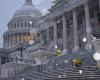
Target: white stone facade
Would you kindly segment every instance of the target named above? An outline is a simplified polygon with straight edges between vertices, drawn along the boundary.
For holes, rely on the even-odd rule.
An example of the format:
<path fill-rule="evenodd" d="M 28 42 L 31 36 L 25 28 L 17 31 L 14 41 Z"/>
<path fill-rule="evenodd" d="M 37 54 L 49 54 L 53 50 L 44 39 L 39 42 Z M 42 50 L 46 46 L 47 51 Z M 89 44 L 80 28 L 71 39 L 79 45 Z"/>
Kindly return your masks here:
<path fill-rule="evenodd" d="M 100 27 L 97 17 L 96 13 L 97 15 L 99 12 L 99 3 L 98 5 L 99 0 L 93 1 L 95 0 L 68 0 L 68 3 L 61 2 L 61 4 L 53 6 L 49 11 L 50 11 L 47 15 L 43 16 L 41 14 L 35 7 L 36 6 L 32 5 L 32 0 L 26 0 L 26 2 L 21 9 L 17 10 L 14 15 L 13 17 L 8 24 L 8 31 L 4 33 L 4 48 L 9 49 L 16 48 L 17 45 L 18 47 L 20 43 L 23 43 L 24 46 L 26 46 L 26 50 L 25 48 L 22 53 L 23 57 L 23 60 L 28 60 L 27 62 L 22 61 L 22 63 L 26 63 L 32 65 L 36 65 L 40 64 L 45 63 L 54 55 L 54 51 L 55 50 L 51 50 L 50 45 L 54 49 L 55 45 L 62 50 L 63 54 L 67 54 L 67 52 L 76 52 L 84 50 L 85 50 L 86 46 L 87 48 L 86 44 L 91 42 L 92 40 L 92 36 L 94 36 L 98 38 L 100 38 L 100 35 L 95 36 L 97 35 L 94 33 L 98 33 L 99 25 Z M 21 54 L 20 50 L 18 51 L 14 50 L 16 51 L 11 52 L 9 56 L 11 58 L 15 60 L 12 62 L 20 63 L 20 54 Z M 32 29 L 36 29 L 37 31 L 35 43 L 30 46 L 27 47 L 27 44 L 29 44 L 30 40 L 33 39 L 32 34 L 31 36 L 30 32 Z M 4 70 L 8 67 L 2 67 L 2 73 L 1 73 L 3 78 L 8 76 L 6 75 L 8 74 L 2 75 L 8 70 Z M 83 38 L 86 37 L 87 42 L 83 42 Z M 9 62 L 7 66 L 10 64 Z M 13 67 L 17 67 L 17 64 L 16 66 Z M 33 61 L 35 62 L 30 62 Z M 22 66 L 23 68 L 23 65 Z"/>

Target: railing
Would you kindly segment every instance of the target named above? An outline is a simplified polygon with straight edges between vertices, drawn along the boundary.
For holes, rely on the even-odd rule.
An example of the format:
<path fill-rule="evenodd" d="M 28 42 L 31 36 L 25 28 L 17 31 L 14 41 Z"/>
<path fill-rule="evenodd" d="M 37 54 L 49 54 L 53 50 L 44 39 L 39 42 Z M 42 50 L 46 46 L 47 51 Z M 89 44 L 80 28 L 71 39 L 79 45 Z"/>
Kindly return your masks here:
<path fill-rule="evenodd" d="M 43 64 L 31 66 L 26 67 L 25 70 L 21 71 L 20 73 L 16 74 L 16 77 L 20 77 L 22 75 L 25 77 L 31 78 L 29 77 L 32 76 L 34 78 L 38 77 L 37 78 L 37 79 L 40 78 L 42 79 L 44 76 L 44 79 L 43 80 L 50 78 L 48 77 L 53 77 L 53 79 L 57 79 L 55 78 L 60 79 L 59 76 L 60 75 L 66 74 L 64 75 L 65 77 L 64 78 L 67 79 L 75 79 L 73 78 L 77 79 L 81 79 L 81 76 L 83 80 L 84 78 L 80 75 L 84 75 L 85 77 L 85 78 L 89 79 L 87 78 L 91 78 L 91 76 L 94 76 L 95 79 L 97 75 L 100 79 L 100 76 L 98 76 L 98 73 L 94 74 L 91 73 L 91 74 L 87 72 L 91 72 L 96 73 L 94 72 L 98 70 L 94 70 L 96 69 L 96 66 L 92 67 L 93 66 L 88 67 L 84 66 L 79 67 L 79 69 L 79 70 L 76 68 L 71 67 L 67 67 L 66 69 L 66 66 L 63 70 L 63 68 L 59 68 L 59 65 L 56 69 L 52 70 L 54 69 L 48 69 L 50 65 L 51 66 L 53 67 L 56 66 L 49 63 L 46 64 Z M 91 53 L 92 51 L 92 54 L 94 50 L 92 49 L 87 51 L 83 51 L 84 53 L 83 54 Z M 80 70 L 84 71 L 82 72 L 84 73 L 79 73 L 79 71 Z M 67 75 L 67 74 L 71 76 L 69 78 Z M 63 67 L 62 63 L 61 64 Z M 30 75 L 30 76 L 26 76 L 29 75 Z M 58 60 L 60 60 L 59 58 Z M 63 75 L 62 77 L 63 79 Z M 27 60 L 26 61 L 27 63 Z M 77 77 L 78 76 L 80 77 Z"/>
<path fill-rule="evenodd" d="M 30 52 L 36 53 L 40 53 L 49 54 L 54 54 L 55 53 L 55 49 L 53 49 L 42 47 L 43 48 L 38 48 L 30 50 Z"/>
<path fill-rule="evenodd" d="M 78 80 L 83 79 L 81 80 L 85 79 L 83 80 L 87 79 L 91 80 L 91 79 L 95 80 L 93 79 L 98 79 L 99 80 L 100 78 L 100 70 L 99 70 L 95 67 L 84 67 L 86 66 L 79 68 L 71 68 L 73 67 L 62 69 L 50 70 L 39 72 L 34 72 L 33 68 L 31 67 L 27 68 L 26 70 L 28 71 L 26 75 L 26 71 L 25 73 L 22 73 L 23 77 L 27 77 L 27 78 L 35 80 L 33 79 L 51 80 L 66 79 L 70 80 L 68 79 L 74 79 L 72 80 L 77 79 Z M 20 75 L 18 76 L 16 77 L 18 77 L 22 76 Z M 80 72 L 81 69 L 81 74 Z"/>
<path fill-rule="evenodd" d="M 7 62 L 12 63 L 17 63 L 26 64 L 35 65 L 35 60 L 24 59 L 18 58 L 9 58 L 9 61 Z"/>

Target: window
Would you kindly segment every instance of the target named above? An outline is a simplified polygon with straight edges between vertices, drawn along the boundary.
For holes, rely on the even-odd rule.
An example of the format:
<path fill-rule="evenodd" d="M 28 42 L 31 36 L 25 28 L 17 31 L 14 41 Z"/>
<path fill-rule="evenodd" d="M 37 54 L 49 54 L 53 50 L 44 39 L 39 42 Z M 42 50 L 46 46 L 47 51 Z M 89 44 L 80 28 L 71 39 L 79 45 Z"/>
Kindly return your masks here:
<path fill-rule="evenodd" d="M 30 23 L 28 23 L 28 27 L 30 27 Z"/>
<path fill-rule="evenodd" d="M 17 23 L 18 28 L 19 27 L 19 23 Z"/>
<path fill-rule="evenodd" d="M 25 26 L 26 28 L 27 24 L 25 21 Z"/>
<path fill-rule="evenodd" d="M 42 65 L 37 65 L 37 72 L 42 72 Z"/>
<path fill-rule="evenodd" d="M 11 29 L 13 29 L 13 25 L 12 23 Z"/>
<path fill-rule="evenodd" d="M 1 60 L 1 64 L 4 64 L 9 62 L 9 61 L 8 57 L 2 57 Z"/>
<path fill-rule="evenodd" d="M 21 22 L 21 27 L 23 27 L 23 22 Z"/>
<path fill-rule="evenodd" d="M 16 27 L 16 22 L 15 24 L 15 29 Z"/>
<path fill-rule="evenodd" d="M 34 23 L 32 21 L 32 27 L 34 27 Z"/>

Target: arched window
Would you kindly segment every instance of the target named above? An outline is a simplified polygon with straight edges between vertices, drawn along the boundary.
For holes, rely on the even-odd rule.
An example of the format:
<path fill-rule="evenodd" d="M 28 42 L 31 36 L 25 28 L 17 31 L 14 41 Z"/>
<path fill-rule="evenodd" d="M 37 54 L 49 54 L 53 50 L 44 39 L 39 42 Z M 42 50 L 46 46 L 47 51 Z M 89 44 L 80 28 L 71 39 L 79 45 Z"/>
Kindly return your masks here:
<path fill-rule="evenodd" d="M 17 23 L 17 27 L 19 27 L 19 23 Z"/>
<path fill-rule="evenodd" d="M 23 27 L 23 22 L 21 22 L 21 27 Z"/>
<path fill-rule="evenodd" d="M 25 22 L 25 28 L 27 26 L 27 22 Z"/>
<path fill-rule="evenodd" d="M 11 29 L 11 22 L 9 25 L 9 29 Z"/>
<path fill-rule="evenodd" d="M 15 29 L 16 27 L 16 22 L 15 24 Z"/>
<path fill-rule="evenodd" d="M 13 29 L 13 25 L 12 23 L 11 29 Z"/>
<path fill-rule="evenodd" d="M 32 27 L 34 27 L 34 23 L 32 21 Z"/>
<path fill-rule="evenodd" d="M 28 23 L 28 27 L 30 27 L 30 23 Z"/>

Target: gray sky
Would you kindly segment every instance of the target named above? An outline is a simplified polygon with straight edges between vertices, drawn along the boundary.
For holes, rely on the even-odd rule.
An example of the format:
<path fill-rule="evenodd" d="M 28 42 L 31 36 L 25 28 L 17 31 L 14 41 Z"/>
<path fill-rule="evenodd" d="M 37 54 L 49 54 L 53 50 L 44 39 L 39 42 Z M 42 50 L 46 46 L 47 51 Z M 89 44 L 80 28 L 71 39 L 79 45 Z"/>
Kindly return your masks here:
<path fill-rule="evenodd" d="M 14 13 L 16 10 L 17 9 L 19 8 L 24 4 L 25 0 L 0 0 L 0 48 L 4 47 L 3 46 L 3 34 L 7 29 L 7 24 L 12 17 Z M 42 13 L 46 14 L 46 13 L 49 7 L 50 9 L 52 1 L 53 0 L 33 0 L 33 4 L 38 8 L 39 8 Z"/>

